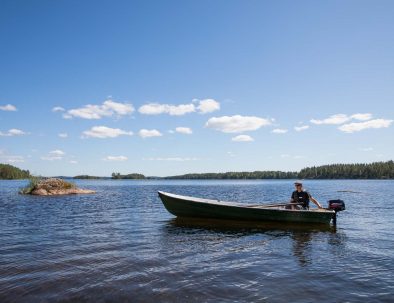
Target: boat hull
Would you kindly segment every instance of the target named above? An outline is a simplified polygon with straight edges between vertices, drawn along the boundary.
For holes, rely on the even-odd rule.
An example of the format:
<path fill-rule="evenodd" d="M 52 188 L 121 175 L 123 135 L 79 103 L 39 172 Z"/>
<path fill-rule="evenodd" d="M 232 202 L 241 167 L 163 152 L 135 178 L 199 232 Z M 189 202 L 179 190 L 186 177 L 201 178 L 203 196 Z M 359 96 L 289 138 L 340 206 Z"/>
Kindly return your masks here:
<path fill-rule="evenodd" d="M 257 221 L 261 222 L 268 221 L 272 222 L 275 221 L 299 223 L 314 223 L 329 224 L 336 212 L 328 210 L 298 210 L 276 209 L 244 205 L 239 203 L 223 202 L 178 195 L 162 192 L 158 192 L 163 204 L 168 211 L 175 216 L 179 217 L 202 218 L 227 219 L 228 220 Z"/>

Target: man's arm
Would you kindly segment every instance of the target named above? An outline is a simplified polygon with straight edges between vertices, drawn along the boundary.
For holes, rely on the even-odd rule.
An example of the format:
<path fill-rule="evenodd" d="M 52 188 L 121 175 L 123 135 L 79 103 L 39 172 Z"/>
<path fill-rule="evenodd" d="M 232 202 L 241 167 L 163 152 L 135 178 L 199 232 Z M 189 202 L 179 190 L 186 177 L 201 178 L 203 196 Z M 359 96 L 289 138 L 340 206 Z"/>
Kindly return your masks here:
<path fill-rule="evenodd" d="M 315 199 L 311 196 L 310 195 L 310 200 L 319 208 L 323 208 L 321 204 Z"/>

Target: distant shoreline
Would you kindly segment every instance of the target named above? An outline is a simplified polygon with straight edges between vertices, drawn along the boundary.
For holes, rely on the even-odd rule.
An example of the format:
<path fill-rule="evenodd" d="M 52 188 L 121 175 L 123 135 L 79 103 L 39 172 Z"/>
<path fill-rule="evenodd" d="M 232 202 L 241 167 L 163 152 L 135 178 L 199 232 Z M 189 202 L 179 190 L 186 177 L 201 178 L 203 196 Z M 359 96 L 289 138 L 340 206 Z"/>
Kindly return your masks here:
<path fill-rule="evenodd" d="M 317 180 L 389 180 L 394 179 L 394 161 L 391 160 L 386 162 L 375 162 L 367 164 L 333 164 L 320 166 L 306 167 L 297 172 L 269 171 L 252 171 L 235 172 L 213 173 L 192 173 L 180 175 L 162 177 L 152 176 L 148 176 L 138 173 L 121 174 L 113 172 L 111 176 L 107 177 L 84 175 L 78 175 L 73 177 L 63 176 L 54 176 L 57 178 L 81 180 L 289 180 L 294 179 Z M 13 179 L 23 179 L 32 177 L 28 171 L 23 171 L 16 167 L 10 165 L 0 164 L 0 179 L 10 180 Z"/>

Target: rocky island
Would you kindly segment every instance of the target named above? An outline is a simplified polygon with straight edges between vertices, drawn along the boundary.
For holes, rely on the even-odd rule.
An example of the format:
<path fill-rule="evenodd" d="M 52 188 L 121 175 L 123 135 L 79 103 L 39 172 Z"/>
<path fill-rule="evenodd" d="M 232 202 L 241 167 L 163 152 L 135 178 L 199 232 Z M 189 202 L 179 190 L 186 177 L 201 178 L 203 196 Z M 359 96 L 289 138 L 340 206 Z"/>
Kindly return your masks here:
<path fill-rule="evenodd" d="M 92 190 L 90 190 L 77 188 L 74 184 L 63 180 L 58 178 L 50 178 L 46 179 L 32 179 L 27 187 L 21 190 L 20 194 L 27 194 L 44 196 L 55 195 L 60 195 L 81 194 L 91 194 L 96 192 Z"/>

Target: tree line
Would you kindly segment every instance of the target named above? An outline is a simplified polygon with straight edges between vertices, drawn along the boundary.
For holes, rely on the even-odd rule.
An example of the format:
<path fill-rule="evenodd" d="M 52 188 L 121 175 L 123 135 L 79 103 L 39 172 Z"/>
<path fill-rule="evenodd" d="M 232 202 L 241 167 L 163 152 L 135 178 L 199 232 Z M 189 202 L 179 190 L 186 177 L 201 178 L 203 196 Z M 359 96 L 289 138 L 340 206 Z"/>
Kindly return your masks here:
<path fill-rule="evenodd" d="M 368 164 L 336 164 L 319 166 L 315 167 L 315 166 L 302 169 L 298 174 L 298 178 L 303 179 L 394 179 L 394 161 L 388 161 L 386 162 L 376 162 Z"/>
<path fill-rule="evenodd" d="M 297 172 L 268 171 L 256 171 L 252 172 L 236 172 L 214 173 L 201 173 L 197 174 L 197 173 L 174 176 L 166 177 L 163 179 L 290 179 L 297 178 Z"/>
<path fill-rule="evenodd" d="M 161 179 L 394 179 L 394 163 L 392 160 L 385 162 L 376 162 L 368 164 L 336 164 L 308 167 L 296 172 L 268 171 L 240 172 L 210 173 L 196 173 L 165 177 Z M 0 164 L 0 179 L 25 179 L 31 177 L 29 170 L 23 170 L 8 164 Z M 111 178 L 114 179 L 160 179 L 156 177 L 147 177 L 142 174 L 137 173 L 123 174 L 113 172 Z M 100 177 L 82 175 L 77 177 L 84 179 L 95 179 Z"/>
<path fill-rule="evenodd" d="M 115 173 L 115 172 L 111 174 L 112 179 L 146 179 L 146 178 L 143 174 L 135 173 L 134 173 L 123 175 L 119 173 Z"/>
<path fill-rule="evenodd" d="M 0 179 L 10 180 L 15 179 L 26 179 L 30 177 L 30 173 L 29 170 L 22 170 L 14 166 L 7 164 L 1 164 L 0 162 Z"/>

